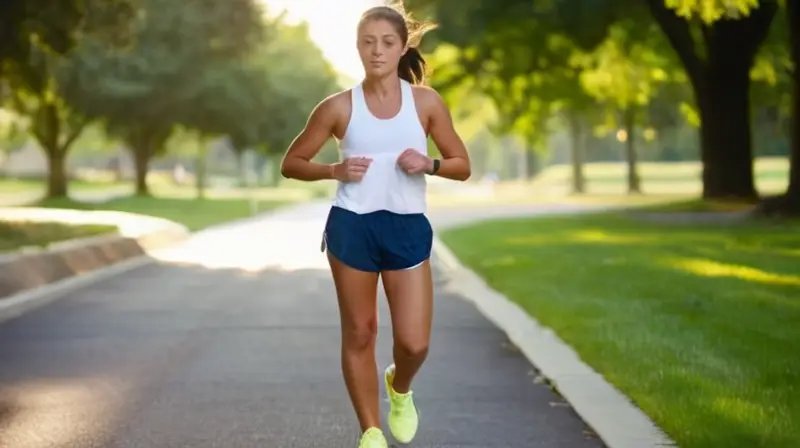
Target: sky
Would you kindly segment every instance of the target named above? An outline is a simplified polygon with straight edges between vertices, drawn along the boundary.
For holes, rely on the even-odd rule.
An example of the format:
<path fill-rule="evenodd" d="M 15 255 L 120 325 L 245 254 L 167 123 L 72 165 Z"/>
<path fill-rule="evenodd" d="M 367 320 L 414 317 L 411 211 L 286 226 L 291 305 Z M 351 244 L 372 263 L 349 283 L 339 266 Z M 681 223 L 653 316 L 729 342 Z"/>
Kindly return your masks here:
<path fill-rule="evenodd" d="M 385 3 L 379 0 L 261 0 L 266 5 L 270 14 L 286 10 L 290 21 L 295 22 L 304 21 L 308 23 L 310 36 L 336 70 L 355 80 L 362 79 L 364 72 L 357 54 L 355 36 L 357 23 L 363 11 L 370 7 Z"/>

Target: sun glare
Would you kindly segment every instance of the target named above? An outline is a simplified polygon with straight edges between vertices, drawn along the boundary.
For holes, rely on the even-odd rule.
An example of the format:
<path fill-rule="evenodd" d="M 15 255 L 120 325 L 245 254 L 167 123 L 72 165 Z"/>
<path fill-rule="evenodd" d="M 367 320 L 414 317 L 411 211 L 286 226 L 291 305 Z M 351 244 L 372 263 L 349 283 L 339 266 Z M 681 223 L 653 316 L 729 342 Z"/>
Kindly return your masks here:
<path fill-rule="evenodd" d="M 260 0 L 265 4 L 270 14 L 278 14 L 285 10 L 288 19 L 295 23 L 302 21 L 308 22 L 310 36 L 336 70 L 349 77 L 357 80 L 363 77 L 363 70 L 355 46 L 355 32 L 359 17 L 363 11 L 373 6 L 384 4 L 382 0 L 350 0 L 338 2 L 332 2 L 328 0 Z"/>

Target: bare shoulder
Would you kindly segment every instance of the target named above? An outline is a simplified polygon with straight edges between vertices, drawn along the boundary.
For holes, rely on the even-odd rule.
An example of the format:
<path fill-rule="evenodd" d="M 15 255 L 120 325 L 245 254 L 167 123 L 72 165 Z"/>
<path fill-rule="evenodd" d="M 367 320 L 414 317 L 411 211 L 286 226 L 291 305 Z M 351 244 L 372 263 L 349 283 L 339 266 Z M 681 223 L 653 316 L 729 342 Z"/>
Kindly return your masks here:
<path fill-rule="evenodd" d="M 331 95 L 327 97 L 318 104 L 313 111 L 309 120 L 309 125 L 315 126 L 319 126 L 329 132 L 337 139 L 341 139 L 347 126 L 351 114 L 352 104 L 350 90 L 346 90 Z"/>
<path fill-rule="evenodd" d="M 442 108 L 447 109 L 447 107 L 441 95 L 434 89 L 428 86 L 420 85 L 414 85 L 412 88 L 415 102 L 424 110 L 429 113 L 440 111 Z"/>
<path fill-rule="evenodd" d="M 351 105 L 351 99 L 350 90 L 348 89 L 331 95 L 322 100 L 316 107 L 315 110 L 317 113 L 321 114 L 327 118 L 339 118 L 348 116 Z"/>

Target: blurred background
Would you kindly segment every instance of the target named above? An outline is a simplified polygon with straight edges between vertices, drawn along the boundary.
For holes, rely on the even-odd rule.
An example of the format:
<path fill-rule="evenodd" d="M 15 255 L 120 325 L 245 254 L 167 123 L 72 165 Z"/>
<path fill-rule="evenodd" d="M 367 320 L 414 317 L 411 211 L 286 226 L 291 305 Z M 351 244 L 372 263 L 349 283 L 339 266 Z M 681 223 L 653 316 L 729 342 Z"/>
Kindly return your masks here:
<path fill-rule="evenodd" d="M 466 183 L 430 178 L 430 216 L 438 235 L 464 264 L 554 332 L 683 447 L 800 447 L 800 357 L 795 355 L 800 340 L 800 145 L 800 70 L 800 0 L 405 0 L 407 12 L 440 25 L 423 39 L 421 48 L 431 67 L 430 83 L 444 98 L 472 157 L 473 177 Z M 357 0 L 28 0 L 0 2 L 0 208 L 0 254 L 10 259 L 22 249 L 117 230 L 112 225 L 85 225 L 96 211 L 111 210 L 162 217 L 201 232 L 175 250 L 191 262 L 201 258 L 235 266 L 307 258 L 326 268 L 316 246 L 334 183 L 285 181 L 279 174 L 280 159 L 319 100 L 359 82 L 363 74 L 355 46 L 356 25 L 363 10 L 382 2 Z M 177 321 L 189 296 L 163 299 L 138 285 L 199 294 L 222 310 L 232 293 L 259 305 L 240 314 L 261 318 L 269 309 L 295 316 L 314 315 L 308 293 L 275 303 L 262 290 L 306 291 L 309 276 L 297 274 L 293 284 L 268 280 L 289 274 L 264 268 L 254 273 L 186 274 L 162 266 L 145 282 L 126 274 L 131 302 L 174 305 L 175 313 L 158 322 Z M 44 359 L 85 361 L 88 352 L 28 355 L 29 345 L 3 344 L 12 351 L 3 367 L 25 366 L 49 374 Z M 16 426 L 25 437 L 40 437 L 43 419 L 62 420 L 46 399 L 43 413 Z M 263 212 L 316 199 L 323 204 L 296 221 L 288 218 L 307 204 L 271 216 Z M 106 290 L 94 288 L 94 296 L 115 318 L 126 319 L 125 300 L 106 302 Z M 338 159 L 335 142 L 329 140 L 316 159 L 330 164 Z M 84 334 L 82 320 L 65 320 L 73 334 Z M 313 294 L 322 304 L 330 293 L 326 285 Z M 252 352 L 220 345 L 218 349 L 243 356 Z M 478 421 L 518 421 L 518 415 Z M 235 283 L 246 277 L 260 283 Z"/>
<path fill-rule="evenodd" d="M 786 13 L 782 8 L 745 53 L 731 30 L 730 42 L 719 37 L 708 50 L 721 54 L 716 59 L 671 36 L 694 29 L 667 30 L 646 2 L 595 2 L 590 5 L 548 5 L 522 13 L 528 2 L 468 2 L 411 0 L 405 3 L 409 11 L 442 24 L 422 41 L 432 71 L 431 84 L 444 95 L 473 159 L 473 178 L 466 186 L 435 180 L 431 191 L 470 200 L 536 201 L 576 194 L 591 196 L 642 194 L 650 196 L 725 198 L 753 202 L 759 195 L 781 194 L 788 189 L 791 122 L 792 69 Z M 380 1 L 358 0 L 328 8 L 310 0 L 237 0 L 223 3 L 131 0 L 96 0 L 59 6 L 42 1 L 38 8 L 3 11 L 4 30 L 14 30 L 14 21 L 25 20 L 22 30 L 32 33 L 4 41 L 0 102 L 0 201 L 9 204 L 36 197 L 59 198 L 88 190 L 149 195 L 206 196 L 209 190 L 234 194 L 237 188 L 250 187 L 249 194 L 268 195 L 271 188 L 284 187 L 282 194 L 318 197 L 330 195 L 331 185 L 302 185 L 281 179 L 277 170 L 281 156 L 315 104 L 328 95 L 356 83 L 363 73 L 354 46 L 355 28 L 360 12 Z M 332 162 L 338 158 L 333 140 L 318 154 L 319 161 Z M 722 12 L 710 15 L 697 29 L 711 28 Z"/>

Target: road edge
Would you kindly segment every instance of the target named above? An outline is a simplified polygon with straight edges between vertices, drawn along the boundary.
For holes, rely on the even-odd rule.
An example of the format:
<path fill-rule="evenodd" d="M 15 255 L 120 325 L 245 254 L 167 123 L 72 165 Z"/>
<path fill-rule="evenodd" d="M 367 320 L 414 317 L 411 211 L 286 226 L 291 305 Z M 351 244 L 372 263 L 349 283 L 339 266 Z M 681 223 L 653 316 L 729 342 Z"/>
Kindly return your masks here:
<path fill-rule="evenodd" d="M 78 289 L 149 264 L 156 260 L 148 255 L 140 255 L 79 275 L 75 275 L 34 288 L 22 291 L 0 299 L 0 324 L 19 317 L 29 312 L 34 311 L 51 303 L 71 292 Z"/>
<path fill-rule="evenodd" d="M 601 375 L 581 360 L 577 353 L 550 329 L 541 325 L 537 320 L 508 298 L 492 288 L 473 271 L 462 264 L 455 255 L 438 237 L 434 235 L 433 252 L 433 262 L 444 272 L 447 279 L 447 287 L 456 290 L 463 297 L 473 303 L 480 312 L 506 334 L 510 340 L 570 404 L 587 425 L 591 427 L 609 448 L 677 447 L 675 443 L 643 412 Z"/>
<path fill-rule="evenodd" d="M 88 257 L 92 262 L 84 266 L 98 265 L 87 269 L 71 269 L 70 273 L 64 277 L 15 291 L 0 297 L 0 324 L 50 304 L 68 293 L 111 277 L 127 272 L 156 261 L 150 253 L 185 241 L 192 235 L 185 226 L 171 221 L 165 221 L 153 229 L 135 236 L 123 236 L 119 232 L 103 235 L 72 239 L 54 243 L 46 248 L 35 248 L 5 255 L 3 261 L 20 274 L 30 268 L 25 265 L 26 259 L 33 257 L 33 268 L 58 265 L 79 265 L 82 257 Z M 91 251 L 114 253 L 118 255 L 95 258 L 91 256 Z M 115 250 L 114 246 L 123 246 L 125 250 Z"/>

